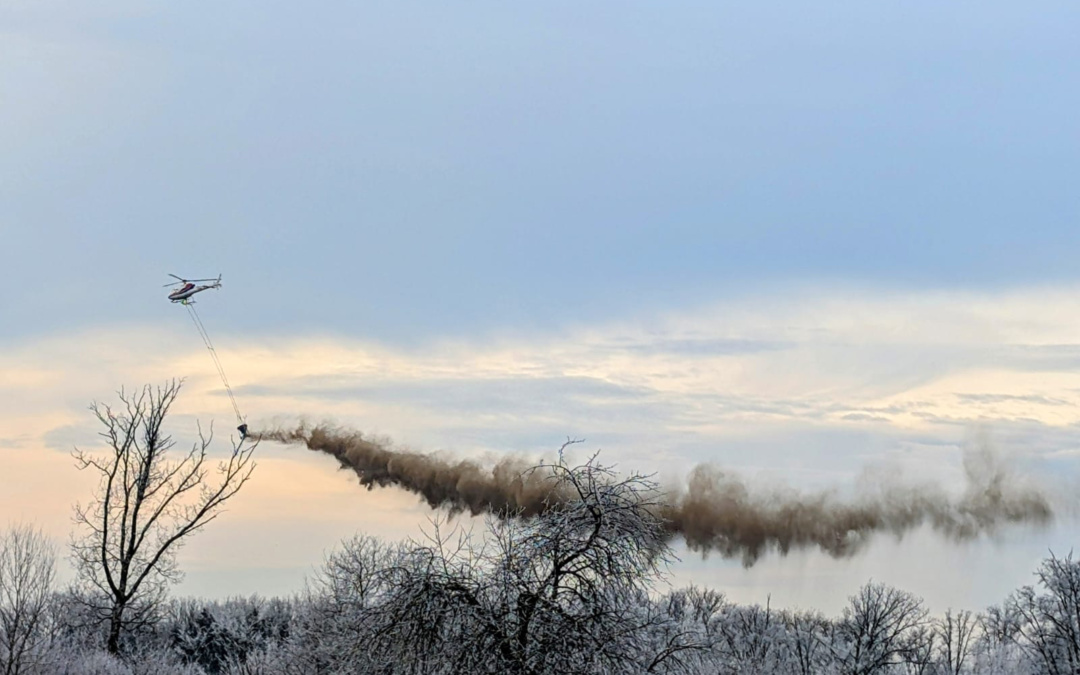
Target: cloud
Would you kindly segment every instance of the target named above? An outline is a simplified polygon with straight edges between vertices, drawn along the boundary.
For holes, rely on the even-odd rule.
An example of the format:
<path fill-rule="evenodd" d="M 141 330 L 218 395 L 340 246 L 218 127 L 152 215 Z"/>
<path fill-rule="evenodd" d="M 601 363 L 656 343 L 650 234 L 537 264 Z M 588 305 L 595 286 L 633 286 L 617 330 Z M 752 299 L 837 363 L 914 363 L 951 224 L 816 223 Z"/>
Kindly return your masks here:
<path fill-rule="evenodd" d="M 31 441 L 31 437 L 27 434 L 20 434 L 22 435 L 7 437 L 0 437 L 0 448 L 16 449 L 26 447 Z"/>
<path fill-rule="evenodd" d="M 364 428 L 424 451 L 447 451 L 466 458 L 519 454 L 530 458 L 552 451 L 568 436 L 583 437 L 618 467 L 683 477 L 698 462 L 718 462 L 752 479 L 767 477 L 810 491 L 852 481 L 864 465 L 887 464 L 918 478 L 932 466 L 946 485 L 964 481 L 957 450 L 977 428 L 986 428 L 994 443 L 1036 473 L 1073 474 L 1080 440 L 1080 374 L 1069 365 L 1075 349 L 1042 313 L 1065 316 L 1077 298 L 1036 292 L 998 297 L 962 295 L 880 296 L 841 294 L 802 297 L 770 296 L 666 316 L 650 316 L 550 333 L 431 342 L 403 347 L 348 337 L 281 338 L 214 333 L 214 340 L 243 412 L 255 426 L 287 426 L 303 418 Z M 97 429 L 86 407 L 92 400 L 109 400 L 114 390 L 181 376 L 187 379 L 172 422 L 178 441 L 193 433 L 196 420 L 230 430 L 231 407 L 211 362 L 193 330 L 180 322 L 166 327 L 130 324 L 4 343 L 0 357 L 0 430 L 19 444 L 0 457 L 0 469 L 19 458 L 19 487 L 0 478 L 0 489 L 34 489 L 40 501 L 69 506 L 74 495 L 89 494 L 88 487 L 56 487 L 44 468 L 75 473 L 64 453 L 73 445 L 94 449 Z M 271 512 L 276 494 L 306 493 L 287 503 L 298 513 L 284 539 L 306 542 L 293 558 L 318 559 L 322 551 L 300 531 L 323 532 L 323 548 L 352 526 L 377 532 L 382 521 L 395 523 L 392 532 L 423 524 L 426 514 L 414 504 L 371 502 L 331 527 L 319 528 L 322 504 L 315 496 L 349 480 L 328 463 L 311 465 L 302 480 L 296 467 L 317 459 L 268 446 L 263 453 L 266 470 L 256 500 Z M 208 561 L 246 555 L 233 549 L 216 551 L 194 547 Z M 225 542 L 237 526 L 224 517 L 218 525 Z M 66 518 L 54 519 L 55 528 L 67 528 Z M 1046 301 L 1063 297 L 1060 307 Z"/>
<path fill-rule="evenodd" d="M 1058 406 L 1070 405 L 1070 402 L 1062 399 L 1038 395 L 984 394 L 978 394 L 960 393 L 956 395 L 961 401 L 971 403 L 1000 403 L 1021 402 L 1034 403 L 1039 405 Z"/>
<path fill-rule="evenodd" d="M 1060 341 L 1059 331 L 1031 310 L 1032 304 L 1045 306 L 1045 292 L 991 299 L 970 294 L 909 296 L 828 295 L 791 299 L 783 296 L 759 298 L 689 313 L 602 325 L 549 335 L 433 343 L 407 349 L 347 338 L 261 339 L 256 343 L 237 336 L 217 336 L 218 349 L 245 412 L 257 419 L 312 414 L 368 424 L 409 442 L 488 450 L 505 440 L 559 438 L 567 432 L 619 440 L 631 456 L 664 445 L 724 444 L 736 439 L 859 426 L 886 440 L 920 433 L 955 440 L 967 425 L 992 423 L 1011 428 L 1038 423 L 1056 430 L 1079 422 L 1080 372 L 1043 370 L 1047 360 L 1080 351 Z M 127 326 L 12 344 L 0 360 L 0 391 L 11 414 L 66 410 L 65 420 L 47 429 L 85 423 L 84 405 L 125 383 L 131 386 L 172 376 L 188 376 L 182 413 L 222 418 L 227 400 L 205 354 L 189 331 Z M 1065 307 L 1075 303 L 1075 296 L 1058 294 Z M 1004 342 L 988 340 L 990 324 Z"/>
<path fill-rule="evenodd" d="M 86 448 L 100 445 L 101 439 L 96 434 L 97 430 L 91 426 L 84 423 L 59 426 L 48 431 L 40 438 L 43 445 L 50 449 L 66 453 L 70 453 L 76 447 Z"/>
<path fill-rule="evenodd" d="M 660 337 L 650 342 L 641 342 L 629 341 L 624 347 L 630 351 L 678 354 L 689 356 L 709 356 L 751 354 L 780 351 L 794 347 L 797 343 L 754 339 L 720 339 L 704 337 L 666 338 Z"/>
<path fill-rule="evenodd" d="M 863 422 L 888 422 L 890 418 L 862 413 L 849 413 L 841 416 L 841 419 L 846 421 Z"/>

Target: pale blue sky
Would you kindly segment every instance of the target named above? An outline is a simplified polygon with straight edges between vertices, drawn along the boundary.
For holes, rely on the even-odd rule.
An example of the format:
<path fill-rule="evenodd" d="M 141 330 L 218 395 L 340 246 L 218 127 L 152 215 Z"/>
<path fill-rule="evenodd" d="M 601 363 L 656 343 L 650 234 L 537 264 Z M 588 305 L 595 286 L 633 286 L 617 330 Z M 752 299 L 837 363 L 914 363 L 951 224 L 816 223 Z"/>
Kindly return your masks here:
<path fill-rule="evenodd" d="M 105 321 L 144 319 L 158 307 L 155 285 L 167 271 L 192 276 L 223 272 L 238 306 L 231 328 L 256 333 L 314 329 L 403 341 L 603 319 L 642 309 L 684 307 L 757 290 L 822 281 L 902 288 L 1003 286 L 1075 278 L 1080 248 L 1078 173 L 1080 85 L 1080 8 L 1073 3 L 744 3 L 544 2 L 209 3 L 117 2 L 96 10 L 77 3 L 6 1 L 0 7 L 0 224 L 5 236 L 0 265 L 23 292 L 0 296 L 3 336 L 24 335 Z"/>
<path fill-rule="evenodd" d="M 955 480 L 960 446 L 982 430 L 1035 473 L 1069 476 L 1080 455 L 1080 192 L 1080 48 L 1077 3 L 603 2 L 331 3 L 0 0 L 0 449 L 0 519 L 35 518 L 63 540 L 71 494 L 84 494 L 62 449 L 95 438 L 84 405 L 120 386 L 188 376 L 182 423 L 230 413 L 188 318 L 164 300 L 166 274 L 224 275 L 225 287 L 198 304 L 250 421 L 329 416 L 417 447 L 462 453 L 551 450 L 568 434 L 586 436 L 622 467 L 683 469 L 705 460 L 804 486 L 843 485 L 867 466 L 895 463 Z M 405 494 L 367 494 L 311 456 L 268 449 L 246 502 L 186 554 L 195 593 L 289 592 L 328 546 L 351 532 L 412 533 L 427 513 Z M 868 576 L 910 585 L 936 602 L 979 607 L 1021 583 L 1047 548 L 1071 547 L 1079 530 L 1070 520 L 1052 532 L 1020 532 L 958 550 L 926 536 L 840 564 L 812 554 L 768 561 L 748 574 L 732 563 L 688 561 L 678 575 L 743 590 L 735 599 L 814 604 L 830 609 Z M 958 554 L 971 560 L 935 576 L 919 566 L 953 561 Z"/>

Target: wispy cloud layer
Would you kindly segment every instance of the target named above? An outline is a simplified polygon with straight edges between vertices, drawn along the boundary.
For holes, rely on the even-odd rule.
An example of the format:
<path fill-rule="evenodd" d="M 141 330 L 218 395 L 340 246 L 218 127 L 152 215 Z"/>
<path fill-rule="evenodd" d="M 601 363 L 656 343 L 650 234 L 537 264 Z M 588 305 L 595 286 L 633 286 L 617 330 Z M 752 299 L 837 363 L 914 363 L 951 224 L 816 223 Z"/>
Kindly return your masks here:
<path fill-rule="evenodd" d="M 755 298 L 679 315 L 652 317 L 543 335 L 494 336 L 470 342 L 438 342 L 406 350 L 342 336 L 267 341 L 214 333 L 218 350 L 248 421 L 261 425 L 330 420 L 389 436 L 416 449 L 478 455 L 551 453 L 566 436 L 583 437 L 620 466 L 677 476 L 699 462 L 715 462 L 748 475 L 779 477 L 798 488 L 845 485 L 869 466 L 887 466 L 913 475 L 962 479 L 960 446 L 982 433 L 1028 471 L 1069 475 L 1080 466 L 1080 348 L 1069 335 L 1080 335 L 1080 291 L 1033 290 L 1000 295 L 879 296 L 836 292 Z M 178 322 L 176 327 L 116 326 L 5 346 L 0 356 L 0 463 L 19 470 L 1 472 L 4 491 L 36 482 L 36 503 L 5 506 L 5 516 L 46 518 L 57 535 L 66 530 L 61 515 L 80 486 L 74 469 L 59 451 L 94 445 L 96 431 L 84 406 L 118 388 L 179 376 L 188 378 L 175 419 L 178 436 L 193 432 L 194 419 L 228 421 L 229 403 L 191 326 Z M 279 519 L 281 540 L 304 542 L 278 561 L 282 568 L 318 562 L 318 550 L 351 530 L 418 534 L 427 511 L 401 494 L 366 494 L 314 456 L 267 445 L 261 470 L 243 501 L 189 552 L 200 566 L 256 564 L 226 541 L 235 533 L 262 531 Z M 275 554 L 263 550 L 258 565 L 274 565 Z"/>

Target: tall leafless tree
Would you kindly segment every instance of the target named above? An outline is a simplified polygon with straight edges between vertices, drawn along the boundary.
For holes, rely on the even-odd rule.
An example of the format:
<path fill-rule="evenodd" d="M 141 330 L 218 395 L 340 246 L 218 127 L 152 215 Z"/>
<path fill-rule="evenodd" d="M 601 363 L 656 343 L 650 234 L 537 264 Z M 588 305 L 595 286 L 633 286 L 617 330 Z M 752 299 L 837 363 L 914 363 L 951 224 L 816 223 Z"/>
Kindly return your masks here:
<path fill-rule="evenodd" d="M 658 506 L 661 494 L 651 477 L 632 474 L 624 478 L 597 462 L 595 455 L 582 465 L 572 466 L 563 461 L 564 444 L 558 463 L 536 469 L 550 473 L 553 494 L 570 494 L 575 497 L 534 519 L 492 521 L 493 555 L 481 555 L 497 583 L 489 597 L 504 631 L 496 642 L 508 672 L 630 672 L 641 669 L 642 659 L 656 672 L 662 661 L 677 652 L 666 645 L 654 656 L 641 655 L 639 638 L 659 618 L 639 611 L 645 604 L 654 581 L 661 575 L 672 558 Z"/>
<path fill-rule="evenodd" d="M 330 612 L 320 612 L 325 625 L 348 627 L 338 648 L 328 651 L 316 644 L 313 653 L 333 667 L 337 655 L 348 654 L 350 661 L 368 664 L 341 669 L 345 672 L 412 673 L 514 673 L 525 675 L 548 673 L 685 672 L 683 658 L 701 647 L 688 641 L 697 631 L 663 630 L 671 621 L 655 608 L 648 592 L 672 556 L 656 506 L 659 495 L 656 485 L 644 476 L 619 477 L 592 459 L 577 467 L 561 462 L 533 469 L 550 482 L 552 493 L 573 497 L 556 501 L 541 513 L 527 519 L 499 513 L 488 516 L 489 535 L 478 540 L 459 530 L 447 533 L 437 523 L 428 543 L 412 543 L 386 551 L 368 545 L 350 546 L 329 560 L 322 585 Z"/>
<path fill-rule="evenodd" d="M 964 671 L 964 666 L 971 656 L 979 621 L 970 611 L 964 610 L 955 612 L 949 608 L 944 616 L 935 622 L 935 632 L 940 642 L 940 665 L 948 675 L 961 675 Z"/>
<path fill-rule="evenodd" d="M 49 600 L 55 575 L 55 552 L 52 544 L 40 530 L 28 525 L 14 526 L 0 537 L 0 670 L 5 675 L 16 675 L 27 672 L 37 666 L 43 657 L 48 637 L 46 628 Z"/>
<path fill-rule="evenodd" d="M 851 598 L 842 618 L 835 626 L 833 640 L 833 652 L 842 673 L 849 675 L 870 675 L 884 671 L 894 665 L 920 663 L 922 655 L 921 641 L 925 639 L 929 623 L 928 614 L 920 599 L 910 593 L 883 584 L 871 582 L 865 585 Z"/>
<path fill-rule="evenodd" d="M 783 616 L 788 631 L 787 648 L 792 665 L 792 672 L 798 675 L 810 675 L 825 671 L 825 666 L 830 657 L 825 640 L 831 625 L 830 621 L 821 614 L 813 611 L 788 611 Z"/>
<path fill-rule="evenodd" d="M 1033 661 L 1039 662 L 1047 674 L 1054 675 L 1074 675 L 1080 672 L 1080 561 L 1074 560 L 1071 553 L 1063 559 L 1052 554 L 1043 561 L 1036 573 L 1039 588 L 1024 586 L 1012 594 L 1006 601 L 1006 611 L 1019 618 L 1014 639 Z"/>
<path fill-rule="evenodd" d="M 726 608 L 719 623 L 719 631 L 721 638 L 719 646 L 729 662 L 737 665 L 737 669 L 728 672 L 778 672 L 777 663 L 781 632 L 784 628 L 780 618 L 771 610 L 771 597 L 764 608 L 758 605 L 744 606 L 733 606 Z"/>
<path fill-rule="evenodd" d="M 99 482 L 93 501 L 75 506 L 75 519 L 82 533 L 72 540 L 72 550 L 79 578 L 88 588 L 87 601 L 108 626 L 107 650 L 119 654 L 123 631 L 149 622 L 168 584 L 178 580 L 180 573 L 175 564 L 175 554 L 186 539 L 219 516 L 225 503 L 236 494 L 250 476 L 254 466 L 252 455 L 257 444 L 233 444 L 231 455 L 217 464 L 215 479 L 209 475 L 212 467 L 208 452 L 214 434 L 198 429 L 198 439 L 184 455 L 170 453 L 175 443 L 162 427 L 180 391 L 181 383 L 176 380 L 158 388 L 146 386 L 134 395 L 121 391 L 117 408 L 96 402 L 90 408 L 105 430 L 100 433 L 109 447 L 102 455 L 93 455 L 77 449 L 74 454 L 78 468 L 96 474 Z"/>

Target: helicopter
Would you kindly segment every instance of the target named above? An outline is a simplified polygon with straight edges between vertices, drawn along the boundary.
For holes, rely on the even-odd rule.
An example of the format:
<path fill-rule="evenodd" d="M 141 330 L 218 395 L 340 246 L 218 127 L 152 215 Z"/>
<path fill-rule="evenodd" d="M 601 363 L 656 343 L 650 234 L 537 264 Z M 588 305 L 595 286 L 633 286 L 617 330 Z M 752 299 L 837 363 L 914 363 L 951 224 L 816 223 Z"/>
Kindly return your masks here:
<path fill-rule="evenodd" d="M 217 289 L 221 287 L 221 274 L 215 279 L 185 279 L 171 273 L 168 275 L 178 280 L 164 285 L 164 287 L 181 286 L 168 295 L 169 300 L 174 303 L 179 303 L 185 306 L 191 315 L 193 321 L 211 356 L 227 392 L 239 424 L 237 428 L 240 434 L 241 443 L 248 437 L 248 426 L 241 415 L 232 390 L 220 361 L 205 328 L 194 307 L 195 302 L 191 297 L 198 293 L 210 289 Z"/>
<path fill-rule="evenodd" d="M 221 287 L 221 275 L 215 279 L 184 279 L 171 273 L 168 275 L 178 280 L 178 281 L 163 285 L 169 287 L 183 285 L 168 295 L 169 300 L 174 303 L 180 303 L 185 305 L 195 302 L 189 298 L 197 293 L 210 289 L 217 289 Z M 201 282 L 210 282 L 203 285 L 195 285 Z"/>

